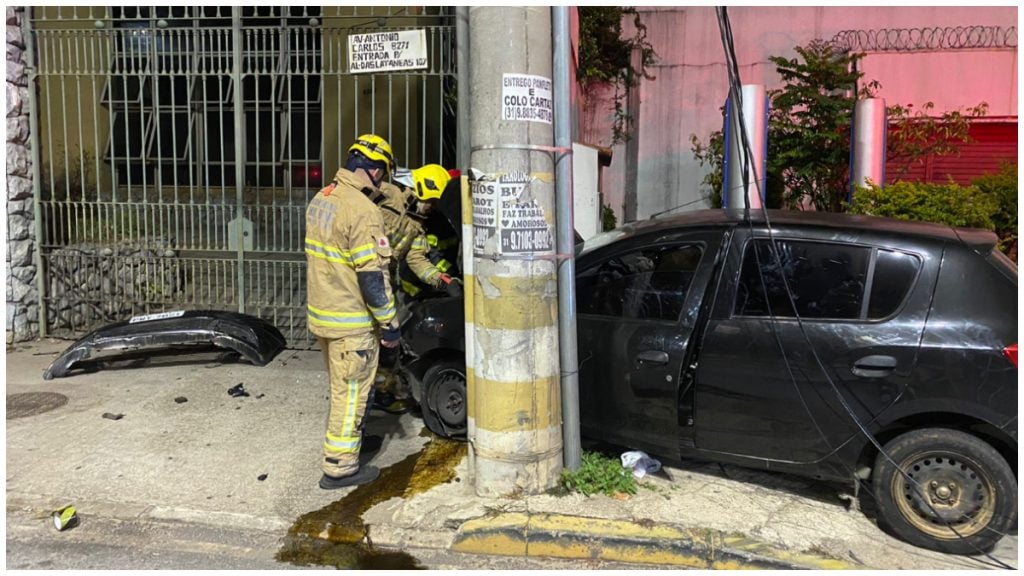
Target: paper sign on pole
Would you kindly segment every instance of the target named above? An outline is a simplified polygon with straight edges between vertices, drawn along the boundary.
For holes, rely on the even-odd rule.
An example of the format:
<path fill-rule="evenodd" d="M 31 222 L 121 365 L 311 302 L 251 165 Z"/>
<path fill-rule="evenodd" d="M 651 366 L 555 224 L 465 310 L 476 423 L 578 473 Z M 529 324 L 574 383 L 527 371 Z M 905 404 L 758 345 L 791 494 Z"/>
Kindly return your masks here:
<path fill-rule="evenodd" d="M 486 242 L 494 236 L 496 228 L 498 198 L 497 197 L 497 183 L 490 179 L 471 180 L 471 194 L 473 206 L 473 242 L 474 254 L 484 254 Z"/>
<path fill-rule="evenodd" d="M 546 220 L 544 210 L 535 201 L 527 199 L 524 192 L 531 182 L 531 178 L 526 173 L 514 172 L 500 176 L 498 188 L 500 241 L 497 250 L 502 254 L 517 254 L 553 252 L 554 246 L 550 226 Z"/>
<path fill-rule="evenodd" d="M 502 120 L 529 121 L 552 124 L 552 79 L 540 76 L 521 74 L 503 74 L 502 83 Z"/>
<path fill-rule="evenodd" d="M 381 32 L 361 34 L 349 34 L 348 39 L 348 51 L 349 73 L 371 73 L 428 68 L 428 63 L 425 30 L 408 30 L 404 31 Z"/>

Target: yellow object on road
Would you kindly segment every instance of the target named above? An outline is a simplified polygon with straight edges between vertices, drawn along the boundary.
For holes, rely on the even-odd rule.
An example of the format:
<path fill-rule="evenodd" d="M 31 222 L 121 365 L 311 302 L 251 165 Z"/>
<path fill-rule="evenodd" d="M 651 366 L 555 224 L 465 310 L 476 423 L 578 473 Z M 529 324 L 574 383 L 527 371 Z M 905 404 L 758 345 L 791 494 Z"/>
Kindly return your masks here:
<path fill-rule="evenodd" d="M 58 531 L 63 531 L 76 525 L 78 521 L 76 510 L 73 505 L 69 505 L 56 510 L 52 514 L 52 518 L 54 526 Z"/>

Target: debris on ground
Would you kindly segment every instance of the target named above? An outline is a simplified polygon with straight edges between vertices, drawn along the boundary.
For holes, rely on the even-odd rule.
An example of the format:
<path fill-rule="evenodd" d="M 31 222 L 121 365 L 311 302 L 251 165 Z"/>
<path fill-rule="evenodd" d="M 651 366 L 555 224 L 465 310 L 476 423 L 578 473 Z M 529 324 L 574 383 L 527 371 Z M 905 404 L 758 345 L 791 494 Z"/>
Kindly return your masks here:
<path fill-rule="evenodd" d="M 72 505 L 68 505 L 52 512 L 51 517 L 55 528 L 59 531 L 63 531 L 72 528 L 78 524 L 78 518 L 75 507 Z"/>
<path fill-rule="evenodd" d="M 120 414 L 115 414 L 107 412 L 102 415 L 103 418 L 113 420 L 118 420 L 122 419 L 124 415 L 119 413 Z"/>
<path fill-rule="evenodd" d="M 188 400 L 186 397 L 180 396 L 174 399 L 175 402 L 179 404 L 187 402 Z"/>
<path fill-rule="evenodd" d="M 661 468 L 661 463 L 657 460 L 650 457 L 645 453 L 641 451 L 629 451 L 622 454 L 620 458 L 623 467 L 632 469 L 633 476 L 638 479 L 643 477 L 648 474 L 652 474 L 658 472 Z"/>
<path fill-rule="evenodd" d="M 247 397 L 251 395 L 248 392 L 244 390 L 244 386 L 243 383 L 240 383 L 235 386 L 227 390 L 228 394 L 233 397 Z"/>
<path fill-rule="evenodd" d="M 262 393 L 260 394 L 259 394 L 254 398 L 259 399 L 260 399 L 264 397 L 266 395 Z"/>
<path fill-rule="evenodd" d="M 257 478 L 258 481 L 265 481 L 268 476 L 268 474 L 264 473 L 265 474 L 260 474 Z"/>

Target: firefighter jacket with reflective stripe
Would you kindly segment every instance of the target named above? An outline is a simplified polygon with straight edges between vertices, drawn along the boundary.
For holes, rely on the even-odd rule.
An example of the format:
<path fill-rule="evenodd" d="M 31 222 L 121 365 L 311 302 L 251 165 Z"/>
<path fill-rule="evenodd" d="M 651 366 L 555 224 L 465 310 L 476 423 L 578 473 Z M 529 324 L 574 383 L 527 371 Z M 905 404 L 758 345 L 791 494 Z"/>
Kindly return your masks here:
<path fill-rule="evenodd" d="M 374 324 L 395 327 L 396 308 L 389 281 L 386 276 L 392 251 L 385 232 L 380 211 L 362 190 L 366 184 L 350 171 L 340 169 L 335 177 L 335 181 L 317 193 L 306 209 L 305 251 L 307 258 L 307 318 L 310 331 L 317 336 L 333 339 L 372 332 Z"/>
<path fill-rule="evenodd" d="M 380 193 L 372 198 L 379 205 L 384 219 L 384 226 L 393 250 L 392 271 L 393 278 L 398 279 L 398 263 L 404 261 L 421 281 L 433 287 L 440 287 L 442 283 L 440 270 L 428 259 L 430 248 L 421 222 L 408 213 L 415 208 L 416 197 L 412 190 L 400 188 L 390 183 L 381 183 Z"/>

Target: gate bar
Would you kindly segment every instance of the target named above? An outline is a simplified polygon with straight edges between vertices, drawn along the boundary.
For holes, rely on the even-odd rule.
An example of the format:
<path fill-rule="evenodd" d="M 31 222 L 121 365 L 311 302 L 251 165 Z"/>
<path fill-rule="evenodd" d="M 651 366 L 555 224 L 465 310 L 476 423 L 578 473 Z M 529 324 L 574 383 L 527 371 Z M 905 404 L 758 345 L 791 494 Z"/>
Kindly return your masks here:
<path fill-rule="evenodd" d="M 35 53 L 35 39 L 31 26 L 32 6 L 24 6 L 22 16 L 22 33 L 26 48 L 26 72 L 28 92 L 30 135 L 28 141 L 31 149 L 30 154 L 32 160 L 31 173 L 32 177 L 34 224 L 34 251 L 33 258 L 36 268 L 36 279 L 38 306 L 39 338 L 47 337 L 46 276 L 43 272 L 42 248 L 43 244 L 43 227 L 41 205 L 41 139 L 39 130 L 38 107 L 36 85 L 38 81 L 38 72 Z"/>
<path fill-rule="evenodd" d="M 245 313 L 244 256 L 244 196 L 243 192 L 245 171 L 244 154 L 244 135 L 245 131 L 244 120 L 242 74 L 242 45 L 243 37 L 241 23 L 241 6 L 234 6 L 232 10 L 232 37 L 233 59 L 232 75 L 234 79 L 235 159 L 236 188 L 237 258 L 237 291 L 239 300 L 238 313 Z"/>

